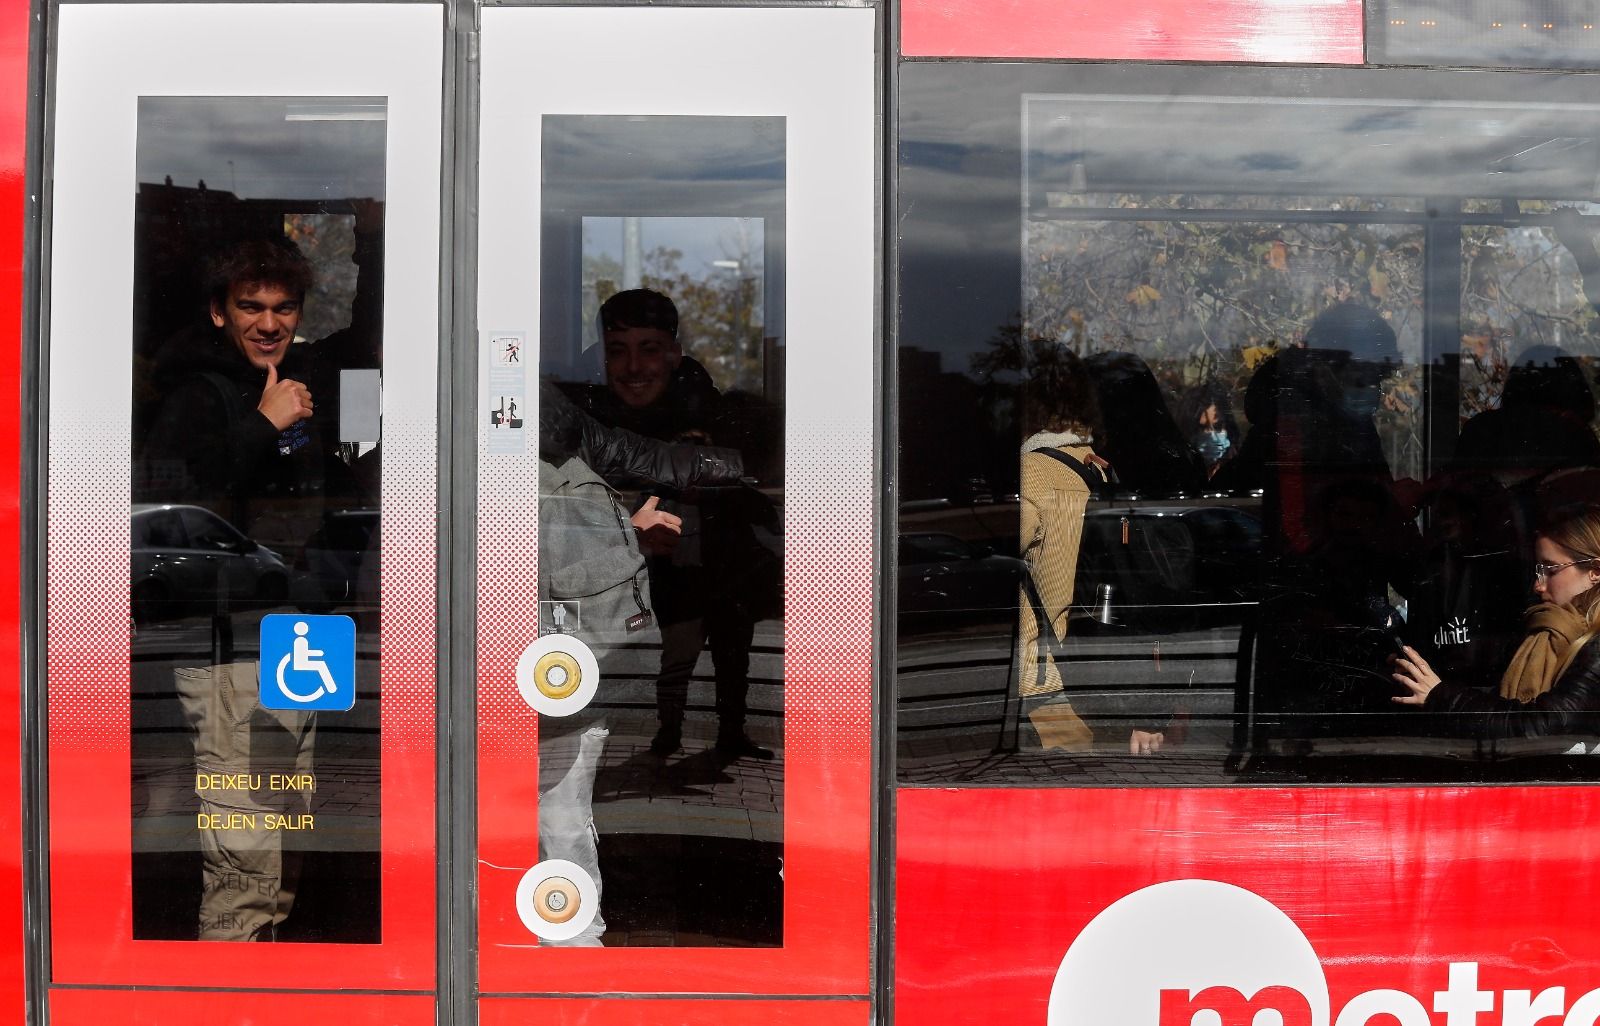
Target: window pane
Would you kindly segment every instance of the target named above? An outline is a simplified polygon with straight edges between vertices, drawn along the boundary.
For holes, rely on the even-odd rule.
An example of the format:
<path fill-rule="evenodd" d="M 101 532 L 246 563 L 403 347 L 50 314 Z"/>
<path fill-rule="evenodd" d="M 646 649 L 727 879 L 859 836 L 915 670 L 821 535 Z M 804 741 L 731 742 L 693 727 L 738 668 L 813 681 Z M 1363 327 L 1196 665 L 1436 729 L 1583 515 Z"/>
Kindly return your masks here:
<path fill-rule="evenodd" d="M 1600 66 L 1600 21 L 1591 5 L 1550 0 L 1378 0 L 1367 5 L 1367 51 L 1370 62 L 1386 64 L 1435 64 L 1548 68 L 1591 68 Z"/>
<path fill-rule="evenodd" d="M 569 116 L 543 119 L 543 228 L 540 367 L 540 632 L 571 635 L 595 653 L 601 679 L 594 700 L 573 716 L 540 715 L 540 858 L 573 862 L 599 884 L 601 914 L 577 936 L 548 938 L 546 943 L 618 946 L 777 946 L 783 939 L 784 680 L 783 507 L 785 122 L 782 118 Z M 489 416 L 511 423 L 508 397 Z M 567 828 L 590 817 L 599 836 Z"/>
<path fill-rule="evenodd" d="M 378 659 L 379 459 L 376 388 L 381 366 L 386 103 L 372 98 L 189 98 L 142 98 L 139 104 L 134 293 L 132 638 L 134 938 L 372 943 L 380 940 Z"/>
<path fill-rule="evenodd" d="M 1588 763 L 1568 758 L 1600 738 L 1600 707 L 1550 715 L 1562 688 L 1564 641 L 1543 672 L 1530 668 L 1523 610 L 1544 596 L 1568 603 L 1567 627 L 1582 635 L 1587 521 L 1572 502 L 1600 501 L 1591 366 L 1600 267 L 1592 202 L 1600 159 L 1600 120 L 1575 86 L 1546 76 L 1221 69 L 1021 68 L 912 65 L 902 69 L 898 644 L 899 773 L 903 782 L 1201 783 L 1531 778 L 1587 773 Z M 1390 657 L 1410 644 L 1447 682 L 1414 709 Z M 928 558 L 923 540 L 943 536 L 983 549 L 988 559 Z M 1534 566 L 1575 560 L 1547 590 L 1536 593 Z M 1535 547 L 1565 537 L 1563 560 Z"/>

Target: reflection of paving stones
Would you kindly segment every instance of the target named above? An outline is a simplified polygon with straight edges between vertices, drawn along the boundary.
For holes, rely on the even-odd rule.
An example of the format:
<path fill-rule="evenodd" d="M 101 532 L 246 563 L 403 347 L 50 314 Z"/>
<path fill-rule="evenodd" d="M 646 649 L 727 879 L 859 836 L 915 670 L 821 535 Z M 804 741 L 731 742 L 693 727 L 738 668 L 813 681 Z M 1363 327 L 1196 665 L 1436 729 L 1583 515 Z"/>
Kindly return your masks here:
<path fill-rule="evenodd" d="M 702 684 L 691 689 L 691 707 L 685 724 L 683 748 L 663 760 L 648 749 L 657 726 L 654 708 L 611 708 L 606 715 L 611 732 L 595 787 L 595 820 L 600 833 L 679 834 L 746 838 L 759 841 L 781 842 L 784 768 L 779 715 L 752 715 L 746 730 L 756 742 L 772 749 L 776 758 L 768 762 L 747 758 L 730 761 L 718 755 L 714 748 L 716 721 L 710 706 L 710 686 L 704 685 L 706 704 L 695 701 Z"/>

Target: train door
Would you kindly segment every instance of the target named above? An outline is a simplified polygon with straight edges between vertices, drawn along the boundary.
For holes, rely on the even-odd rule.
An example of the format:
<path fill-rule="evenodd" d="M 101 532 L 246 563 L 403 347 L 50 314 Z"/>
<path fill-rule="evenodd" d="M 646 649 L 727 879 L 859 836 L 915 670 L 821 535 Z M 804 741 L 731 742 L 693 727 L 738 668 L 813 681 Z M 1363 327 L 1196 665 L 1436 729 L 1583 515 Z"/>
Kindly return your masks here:
<path fill-rule="evenodd" d="M 874 13 L 865 10 L 609 9 L 494 8 L 483 12 L 477 379 L 478 935 L 482 1021 L 506 1024 L 535 1014 L 555 1022 L 869 1022 L 874 303 Z"/>
<path fill-rule="evenodd" d="M 1594 430 L 1600 125 L 1586 75 L 1520 71 L 1018 64 L 906 62 L 898 76 L 898 378 L 894 1017 L 909 1022 L 1321 1023 L 1515 1021 L 1524 1013 L 1589 1023 L 1597 1001 L 1584 828 L 1594 804 L 1596 722 L 1582 699 L 1582 642 L 1600 548 L 1583 533 L 1600 523 L 1600 451 Z"/>
<path fill-rule="evenodd" d="M 44 643 L 48 864 L 43 963 L 51 1021 L 188 1022 L 274 1018 L 361 1023 L 433 1023 L 437 934 L 435 712 L 440 216 L 444 10 L 436 5 L 67 5 L 56 8 L 46 343 Z"/>
<path fill-rule="evenodd" d="M 876 295 L 876 13 L 870 9 L 501 8 L 459 25 L 437 4 L 60 5 L 54 12 L 45 359 L 42 771 L 47 859 L 38 876 L 48 948 L 39 965 L 52 1021 L 188 1022 L 271 1017 L 394 1023 L 519 1020 L 864 1023 L 871 1017 Z"/>

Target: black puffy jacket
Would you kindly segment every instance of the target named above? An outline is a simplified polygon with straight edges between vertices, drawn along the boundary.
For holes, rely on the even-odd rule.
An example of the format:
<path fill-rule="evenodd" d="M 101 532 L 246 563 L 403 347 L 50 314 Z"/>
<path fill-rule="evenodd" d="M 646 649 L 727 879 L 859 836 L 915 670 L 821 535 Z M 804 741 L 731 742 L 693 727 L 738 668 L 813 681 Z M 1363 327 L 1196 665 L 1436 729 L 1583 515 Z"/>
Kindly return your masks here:
<path fill-rule="evenodd" d="M 1442 683 L 1429 692 L 1424 708 L 1429 711 L 1465 715 L 1461 727 L 1474 736 L 1499 738 L 1536 737 L 1550 735 L 1600 735 L 1600 639 L 1592 639 L 1580 649 L 1550 690 L 1526 704 L 1458 684 Z"/>
<path fill-rule="evenodd" d="M 577 456 L 605 479 L 634 478 L 677 489 L 737 484 L 744 473 L 742 457 L 736 449 L 676 444 L 655 440 L 621 428 L 606 427 L 577 406 L 550 382 L 540 382 L 540 456 L 558 466 L 568 457 Z"/>

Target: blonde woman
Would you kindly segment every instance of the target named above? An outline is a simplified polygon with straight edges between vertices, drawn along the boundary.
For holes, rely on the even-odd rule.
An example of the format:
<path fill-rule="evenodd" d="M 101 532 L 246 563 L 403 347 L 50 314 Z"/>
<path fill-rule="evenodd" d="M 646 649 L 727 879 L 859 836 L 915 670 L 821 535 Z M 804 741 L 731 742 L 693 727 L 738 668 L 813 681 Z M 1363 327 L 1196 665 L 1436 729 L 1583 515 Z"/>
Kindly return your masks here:
<path fill-rule="evenodd" d="M 1398 704 L 1425 707 L 1428 711 L 1475 714 L 1471 722 L 1475 734 L 1493 737 L 1530 737 L 1555 734 L 1600 734 L 1600 645 L 1592 642 L 1600 625 L 1600 504 L 1587 503 L 1562 509 L 1550 518 L 1536 538 L 1535 591 L 1541 601 L 1527 613 L 1528 633 L 1502 679 L 1499 698 L 1462 685 L 1444 682 L 1415 649 L 1407 646 L 1393 664 L 1393 678 L 1410 692 L 1392 699 Z"/>

